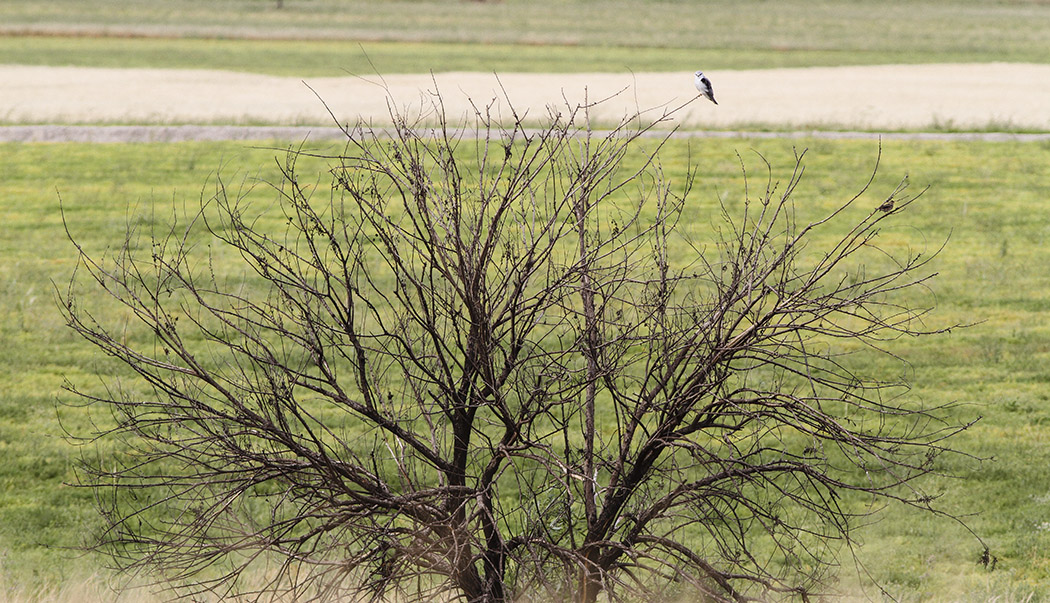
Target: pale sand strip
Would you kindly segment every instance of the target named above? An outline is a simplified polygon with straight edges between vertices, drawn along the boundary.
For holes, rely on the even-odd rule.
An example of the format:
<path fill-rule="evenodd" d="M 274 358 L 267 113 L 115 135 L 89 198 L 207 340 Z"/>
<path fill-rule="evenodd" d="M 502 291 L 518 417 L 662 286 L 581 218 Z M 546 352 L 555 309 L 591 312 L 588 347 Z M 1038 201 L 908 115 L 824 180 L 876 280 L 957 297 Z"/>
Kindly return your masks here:
<path fill-rule="evenodd" d="M 491 106 L 494 114 L 507 119 L 511 114 L 500 85 L 518 113 L 542 121 L 552 106 L 563 112 L 566 106 L 609 97 L 591 116 L 609 122 L 642 108 L 650 117 L 688 102 L 671 123 L 689 128 L 728 128 L 758 124 L 782 127 L 843 127 L 872 130 L 923 129 L 935 125 L 968 128 L 1006 127 L 1050 131 L 1050 65 L 1018 64 L 947 64 L 939 65 L 900 65 L 709 72 L 720 105 L 696 100 L 690 73 L 586 74 L 502 74 L 454 73 L 385 76 L 385 85 L 355 77 L 301 79 L 219 71 L 89 68 L 0 65 L 0 123 L 264 124 L 331 124 L 331 120 L 318 95 L 342 122 L 366 121 L 388 123 L 391 105 L 415 115 L 430 104 L 435 87 L 441 91 L 446 111 L 453 121 L 471 112 L 471 105 Z"/>

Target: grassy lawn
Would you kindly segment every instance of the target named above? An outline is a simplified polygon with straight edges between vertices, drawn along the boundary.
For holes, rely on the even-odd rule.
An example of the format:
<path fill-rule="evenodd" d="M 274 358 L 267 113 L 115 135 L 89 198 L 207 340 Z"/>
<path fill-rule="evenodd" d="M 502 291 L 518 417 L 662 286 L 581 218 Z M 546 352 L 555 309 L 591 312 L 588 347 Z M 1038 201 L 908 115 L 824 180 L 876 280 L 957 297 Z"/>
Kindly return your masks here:
<path fill-rule="evenodd" d="M 546 73 L 567 72 L 642 72 L 691 71 L 701 64 L 706 69 L 744 69 L 926 62 L 927 56 L 908 51 L 860 52 L 813 49 L 783 50 L 740 49 L 736 50 L 610 46 L 590 47 L 567 45 L 521 45 L 504 43 L 355 41 L 339 40 L 257 40 L 197 38 L 125 38 L 30 36 L 26 37 L 0 36 L 0 63 L 59 66 L 212 69 L 304 77 L 337 77 L 352 74 L 358 75 L 465 71 Z M 989 54 L 961 54 L 942 61 L 986 61 Z"/>
<path fill-rule="evenodd" d="M 500 2 L 307 0 L 235 0 L 5 0 L 0 3 L 0 63 L 121 67 L 206 68 L 307 77 L 465 70 L 513 72 L 661 71 L 898 63 L 1022 61 L 1050 64 L 1050 4 L 1044 0 L 894 0 L 879 3 L 860 0 L 715 0 L 701 3 L 662 1 L 504 0 Z M 945 337 L 895 342 L 892 350 L 906 358 L 914 395 L 932 405 L 957 402 L 957 421 L 982 419 L 954 445 L 987 461 L 960 459 L 946 468 L 964 477 L 930 482 L 944 510 L 961 515 L 999 559 L 993 572 L 978 563 L 981 546 L 963 527 L 891 507 L 863 531 L 858 555 L 892 595 L 902 600 L 1045 600 L 1050 598 L 1050 445 L 1050 217 L 1041 207 L 1050 196 L 1050 143 L 886 142 L 876 192 L 889 191 L 906 171 L 915 186 L 933 186 L 923 199 L 886 228 L 899 245 L 930 251 L 950 239 L 937 264 L 935 321 L 977 323 Z M 0 144 L 0 213 L 6 220 L 0 239 L 0 449 L 0 600 L 74 582 L 99 570 L 101 560 L 68 550 L 99 526 L 91 492 L 70 487 L 79 450 L 65 438 L 65 430 L 83 435 L 97 417 L 55 403 L 65 379 L 88 387 L 116 368 L 61 325 L 52 292 L 66 283 L 73 269 L 73 250 L 65 239 L 59 212 L 59 193 L 76 236 L 92 250 L 117 244 L 127 224 L 170 215 L 172 204 L 193 208 L 219 166 L 227 177 L 275 179 L 273 152 L 244 143 L 182 143 L 153 145 Z M 794 147 L 808 147 L 806 175 L 795 202 L 815 212 L 847 198 L 865 183 L 876 153 L 875 142 L 755 139 L 672 141 L 662 155 L 668 175 L 681 177 L 688 158 L 700 165 L 700 179 L 686 218 L 694 239 L 709 231 L 719 197 L 731 206 L 743 193 L 737 150 L 757 173 L 762 170 L 754 150 L 769 158 L 782 181 L 788 178 Z M 857 580 L 850 557 L 844 556 L 840 587 L 855 593 Z"/>
<path fill-rule="evenodd" d="M 915 186 L 932 185 L 921 202 L 889 223 L 885 235 L 902 249 L 931 251 L 950 238 L 935 267 L 941 272 L 933 287 L 936 323 L 978 323 L 944 337 L 894 342 L 891 347 L 911 364 L 906 371 L 915 396 L 931 404 L 957 402 L 956 421 L 981 420 L 955 442 L 958 449 L 990 460 L 947 459 L 945 468 L 964 477 L 934 479 L 927 484 L 945 510 L 963 516 L 999 560 L 993 572 L 977 563 L 981 545 L 961 526 L 891 507 L 862 532 L 860 557 L 893 595 L 904 600 L 1017 600 L 1050 597 L 1050 488 L 1044 473 L 1050 462 L 1050 361 L 1050 305 L 1045 266 L 1050 265 L 1050 216 L 1032 209 L 1050 197 L 1044 166 L 1050 164 L 1050 143 L 886 142 L 875 193 L 887 193 L 906 171 Z M 127 223 L 167 219 L 173 208 L 193 207 L 220 165 L 227 180 L 275 178 L 273 152 L 243 143 L 182 143 L 138 145 L 0 144 L 5 176 L 0 185 L 0 208 L 7 224 L 0 234 L 0 340 L 4 341 L 0 374 L 0 446 L 5 458 L 0 474 L 0 583 L 31 590 L 95 571 L 100 560 L 65 551 L 98 526 L 89 492 L 62 485 L 74 479 L 72 464 L 80 452 L 63 437 L 63 429 L 82 434 L 89 429 L 89 413 L 54 404 L 65 379 L 90 388 L 97 373 L 110 373 L 115 368 L 60 324 L 51 284 L 63 287 L 73 268 L 73 250 L 64 238 L 59 211 L 59 193 L 73 231 L 90 250 L 116 245 Z M 760 177 L 759 152 L 772 162 L 777 178 L 787 179 L 794 147 L 808 148 L 805 177 L 795 200 L 804 215 L 826 209 L 853 194 L 866 180 L 876 153 L 876 143 L 861 141 L 730 139 L 671 142 L 662 155 L 668 176 L 681 178 L 689 157 L 700 166 L 700 178 L 684 220 L 692 238 L 701 240 L 716 220 L 717 199 L 738 207 L 743 188 L 736 151 Z M 842 589 L 855 590 L 856 573 L 848 556 L 843 559 Z"/>
<path fill-rule="evenodd" d="M 0 63 L 109 66 L 196 67 L 315 77 L 372 72 L 365 53 L 382 73 L 468 70 L 513 72 L 642 71 L 692 70 L 697 64 L 713 69 L 862 64 L 1008 61 L 1050 63 L 1050 4 L 1036 1 L 998 2 L 971 0 L 902 0 L 874 3 L 855 0 L 713 1 L 702 3 L 556 0 L 483 2 L 444 0 L 378 2 L 322 0 L 287 0 L 280 10 L 273 0 L 175 0 L 103 0 L 87 3 L 76 0 L 4 0 L 0 8 Z"/>

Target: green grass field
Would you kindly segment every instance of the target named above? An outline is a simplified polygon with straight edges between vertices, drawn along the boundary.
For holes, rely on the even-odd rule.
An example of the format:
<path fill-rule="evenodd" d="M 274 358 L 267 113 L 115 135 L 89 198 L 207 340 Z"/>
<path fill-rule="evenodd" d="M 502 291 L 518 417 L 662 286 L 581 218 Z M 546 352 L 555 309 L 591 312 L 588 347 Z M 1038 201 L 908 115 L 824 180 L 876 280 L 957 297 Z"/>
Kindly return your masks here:
<path fill-rule="evenodd" d="M 825 65 L 1017 61 L 1050 63 L 1050 4 L 1045 0 L 809 0 L 675 1 L 504 0 L 500 2 L 313 0 L 226 0 L 5 0 L 0 3 L 0 63 L 121 67 L 208 68 L 307 77 L 462 70 L 511 72 L 659 71 Z M 978 563 L 981 545 L 961 526 L 891 507 L 862 532 L 860 556 L 891 595 L 903 601 L 1050 601 L 1050 354 L 1050 216 L 1044 207 L 1050 195 L 1050 143 L 886 142 L 876 192 L 887 192 L 907 171 L 914 186 L 932 186 L 920 202 L 891 222 L 886 234 L 900 246 L 930 250 L 949 240 L 937 263 L 935 322 L 976 324 L 943 337 L 895 342 L 893 350 L 908 360 L 913 395 L 934 405 L 957 401 L 956 420 L 981 419 L 955 446 L 987 461 L 958 460 L 947 468 L 962 478 L 936 478 L 927 484 L 945 510 L 963 516 L 999 560 L 993 572 Z M 275 179 L 274 152 L 244 143 L 184 143 L 143 145 L 0 144 L 0 343 L 0 600 L 34 599 L 53 589 L 61 601 L 80 600 L 86 578 L 101 571 L 100 559 L 70 550 L 99 527 L 91 492 L 70 487 L 79 450 L 64 435 L 90 430 L 90 414 L 58 403 L 65 379 L 88 387 L 117 369 L 63 326 L 54 299 L 54 286 L 64 287 L 74 267 L 74 249 L 64 238 L 58 198 L 78 239 L 94 251 L 117 245 L 127 225 L 186 206 L 192 209 L 220 165 L 227 177 Z M 681 177 L 689 156 L 701 169 L 686 219 L 695 238 L 708 231 L 719 198 L 731 205 L 743 194 L 737 151 L 758 171 L 760 151 L 786 181 L 795 147 L 809 147 L 806 175 L 795 202 L 811 210 L 826 208 L 852 195 L 866 181 L 877 151 L 874 141 L 740 139 L 671 141 L 662 156 L 668 175 Z M 843 558 L 840 589 L 856 594 L 856 573 L 849 558 Z"/>
<path fill-rule="evenodd" d="M 1036 0 L 1005 2 L 981 0 L 898 0 L 874 3 L 857 0 L 709 1 L 705 2 L 505 0 L 496 3 L 449 0 L 370 2 L 359 0 L 287 0 L 279 10 L 273 0 L 178 0 L 102 0 L 88 3 L 77 0 L 6 0 L 0 4 L 0 63 L 47 65 L 197 67 L 315 77 L 374 72 L 393 73 L 466 70 L 511 72 L 652 71 L 693 70 L 698 63 L 710 69 L 763 68 L 790 66 L 1002 61 L 1050 63 L 1050 4 Z"/>
<path fill-rule="evenodd" d="M 1050 217 L 1034 208 L 1050 196 L 1045 166 L 1050 165 L 1050 143 L 886 142 L 875 193 L 887 193 L 906 171 L 915 186 L 932 186 L 922 200 L 883 229 L 893 245 L 929 251 L 950 239 L 937 262 L 935 323 L 977 323 L 943 337 L 894 342 L 892 349 L 907 359 L 914 396 L 932 404 L 957 402 L 956 421 L 982 419 L 955 442 L 961 450 L 990 460 L 981 463 L 961 458 L 944 466 L 962 478 L 936 478 L 926 484 L 947 511 L 964 516 L 1000 560 L 993 572 L 977 563 L 981 545 L 959 525 L 891 507 L 861 533 L 861 557 L 893 596 L 906 600 L 1042 600 L 1050 595 L 1050 484 L 1044 474 L 1050 463 L 1050 361 L 1050 294 L 1044 266 L 1050 265 Z M 184 143 L 144 145 L 0 144 L 5 176 L 0 185 L 0 207 L 6 223 L 0 237 L 0 292 L 2 357 L 0 368 L 0 447 L 6 460 L 0 471 L 0 584 L 24 592 L 63 585 L 72 578 L 97 572 L 101 560 L 67 551 L 98 526 L 89 492 L 64 485 L 74 480 L 72 464 L 80 452 L 64 438 L 63 429 L 82 434 L 89 428 L 87 412 L 55 404 L 64 380 L 91 387 L 97 373 L 111 374 L 115 367 L 64 328 L 55 305 L 52 286 L 64 287 L 73 268 L 74 249 L 64 240 L 58 198 L 77 237 L 93 251 L 116 245 L 128 222 L 163 220 L 175 208 L 193 208 L 220 166 L 227 180 L 275 178 L 273 151 L 238 143 Z M 736 151 L 759 173 L 758 151 L 771 161 L 779 178 L 788 178 L 794 147 L 808 147 L 806 175 L 794 201 L 813 213 L 844 200 L 863 185 L 876 157 L 876 143 L 859 141 L 727 139 L 671 142 L 661 156 L 668 174 L 681 179 L 688 156 L 700 166 L 700 179 L 685 216 L 692 237 L 700 237 L 716 219 L 715 208 L 720 197 L 732 208 L 742 196 L 742 181 Z M 849 558 L 845 558 L 840 587 L 853 592 L 857 581 Z"/>

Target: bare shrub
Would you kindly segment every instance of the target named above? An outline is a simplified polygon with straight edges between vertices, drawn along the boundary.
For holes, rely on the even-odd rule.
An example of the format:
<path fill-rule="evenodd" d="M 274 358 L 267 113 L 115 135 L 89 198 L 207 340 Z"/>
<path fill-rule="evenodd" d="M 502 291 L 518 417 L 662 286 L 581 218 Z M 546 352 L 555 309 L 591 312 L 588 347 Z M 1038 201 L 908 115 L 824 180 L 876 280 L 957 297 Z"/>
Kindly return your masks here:
<path fill-rule="evenodd" d="M 481 107 L 470 131 L 448 125 L 437 99 L 430 129 L 398 114 L 389 131 L 348 128 L 346 152 L 328 157 L 322 184 L 305 184 L 297 164 L 312 157 L 300 149 L 288 152 L 276 190 L 283 227 L 258 207 L 260 191 L 231 192 L 222 183 L 188 224 L 174 224 L 163 236 L 129 235 L 123 247 L 102 260 L 78 247 L 81 263 L 60 303 L 71 328 L 139 375 L 137 386 L 114 379 L 105 394 L 79 393 L 87 403 L 113 410 L 116 423 L 95 435 L 120 453 L 88 463 L 83 483 L 98 489 L 110 526 L 98 544 L 127 569 L 148 568 L 173 581 L 175 593 L 332 599 L 351 596 L 416 600 L 442 595 L 466 600 L 648 598 L 688 591 L 715 600 L 816 593 L 839 542 L 850 543 L 852 521 L 873 507 L 840 503 L 854 493 L 936 512 L 918 485 L 959 427 L 941 422 L 945 413 L 902 398 L 902 383 L 857 373 L 844 349 L 860 347 L 887 356 L 891 339 L 939 332 L 922 321 L 929 309 L 905 303 L 929 280 L 928 256 L 897 257 L 879 246 L 879 228 L 916 200 L 899 186 L 890 208 L 859 193 L 819 220 L 797 223 L 791 198 L 802 176 L 801 155 L 789 181 L 748 192 L 740 209 L 725 209 L 709 241 L 688 241 L 678 223 L 694 181 L 669 182 L 659 161 L 660 139 L 634 118 L 607 132 L 592 131 L 584 107 L 553 116 L 545 128 L 502 127 Z M 145 337 L 93 319 L 76 292 L 84 280 L 105 291 L 144 329 Z M 248 588 L 241 574 L 260 564 L 267 579 Z M 807 249 L 815 233 L 842 232 L 831 244 Z M 231 279 L 229 253 L 249 272 Z M 216 249 L 193 243 L 203 229 Z"/>

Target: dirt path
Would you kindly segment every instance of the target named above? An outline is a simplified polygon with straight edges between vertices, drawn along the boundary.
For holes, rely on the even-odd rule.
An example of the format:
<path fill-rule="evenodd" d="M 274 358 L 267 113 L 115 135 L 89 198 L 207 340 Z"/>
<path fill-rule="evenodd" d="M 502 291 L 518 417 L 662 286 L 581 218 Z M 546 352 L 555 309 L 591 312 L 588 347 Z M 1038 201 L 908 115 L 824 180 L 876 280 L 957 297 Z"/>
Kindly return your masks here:
<path fill-rule="evenodd" d="M 690 73 L 586 74 L 502 74 L 456 73 L 387 76 L 384 84 L 353 77 L 300 79 L 218 71 L 83 68 L 0 65 L 0 123 L 96 124 L 100 123 L 175 124 L 250 124 L 285 125 L 333 123 L 320 97 L 343 123 L 361 118 L 378 123 L 389 122 L 390 106 L 415 114 L 427 112 L 435 85 L 442 93 L 446 111 L 454 119 L 472 112 L 471 103 L 508 118 L 511 110 L 503 95 L 513 99 L 515 111 L 541 121 L 552 107 L 563 110 L 569 104 L 606 98 L 591 114 L 600 120 L 616 120 L 639 109 L 655 119 L 664 109 L 686 105 L 675 116 L 674 124 L 690 128 L 729 128 L 762 125 L 803 129 L 850 128 L 865 130 L 921 129 L 950 126 L 971 129 L 1026 129 L 1050 131 L 1050 65 L 1016 64 L 952 64 L 948 65 L 904 65 L 707 72 L 713 82 L 719 105 L 696 99 Z"/>

